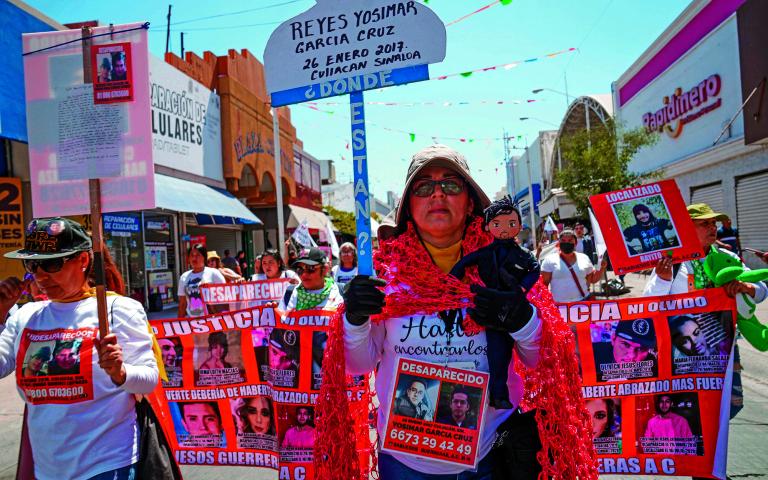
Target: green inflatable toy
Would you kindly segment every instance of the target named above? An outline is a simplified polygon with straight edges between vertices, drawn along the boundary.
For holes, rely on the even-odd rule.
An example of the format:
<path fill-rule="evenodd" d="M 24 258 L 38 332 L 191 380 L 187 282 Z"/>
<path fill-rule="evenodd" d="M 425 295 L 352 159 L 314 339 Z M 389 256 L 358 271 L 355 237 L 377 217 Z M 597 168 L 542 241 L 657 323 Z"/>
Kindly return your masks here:
<path fill-rule="evenodd" d="M 739 259 L 730 255 L 720 252 L 713 245 L 704 262 L 704 271 L 717 288 L 729 282 L 736 280 L 749 283 L 754 283 L 768 279 L 768 269 L 746 270 Z M 761 324 L 755 315 L 756 304 L 750 296 L 743 293 L 736 296 L 738 317 L 737 325 L 744 338 L 759 351 L 768 351 L 768 326 Z"/>

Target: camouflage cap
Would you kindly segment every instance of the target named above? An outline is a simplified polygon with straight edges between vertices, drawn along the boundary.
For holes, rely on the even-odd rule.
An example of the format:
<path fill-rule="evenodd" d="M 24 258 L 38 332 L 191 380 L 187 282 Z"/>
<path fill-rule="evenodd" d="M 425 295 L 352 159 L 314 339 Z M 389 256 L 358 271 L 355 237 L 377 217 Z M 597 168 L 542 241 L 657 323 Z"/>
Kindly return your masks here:
<path fill-rule="evenodd" d="M 78 223 L 68 218 L 57 217 L 32 220 L 25 229 L 25 248 L 3 254 L 6 258 L 17 259 L 31 259 L 40 260 L 65 257 L 77 252 L 91 250 L 92 246 L 91 238 L 83 227 Z"/>

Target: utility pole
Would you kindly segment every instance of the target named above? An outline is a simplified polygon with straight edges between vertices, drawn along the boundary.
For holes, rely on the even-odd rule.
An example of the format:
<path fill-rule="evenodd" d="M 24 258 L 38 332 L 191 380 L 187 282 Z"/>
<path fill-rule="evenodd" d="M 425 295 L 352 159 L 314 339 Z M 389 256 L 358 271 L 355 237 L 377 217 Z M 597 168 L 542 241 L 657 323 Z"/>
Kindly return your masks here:
<path fill-rule="evenodd" d="M 536 235 L 535 210 L 534 197 L 532 187 L 532 177 L 528 142 L 526 134 L 525 139 L 526 142 L 525 151 L 528 179 L 529 210 L 532 245 L 535 250 L 537 241 Z"/>
<path fill-rule="evenodd" d="M 170 3 L 168 6 L 167 22 L 166 33 L 166 42 L 165 51 L 166 55 L 169 51 L 170 33 L 170 28 L 171 12 L 172 6 Z"/>
<path fill-rule="evenodd" d="M 181 41 L 181 57 L 183 60 L 185 52 L 184 45 L 184 32 L 182 32 L 180 33 Z"/>
<path fill-rule="evenodd" d="M 506 172 L 506 182 L 509 196 L 510 195 L 514 198 L 517 192 L 516 193 L 515 171 L 512 162 L 510 153 L 508 132 L 505 130 L 503 130 L 504 152 L 504 156 Z"/>

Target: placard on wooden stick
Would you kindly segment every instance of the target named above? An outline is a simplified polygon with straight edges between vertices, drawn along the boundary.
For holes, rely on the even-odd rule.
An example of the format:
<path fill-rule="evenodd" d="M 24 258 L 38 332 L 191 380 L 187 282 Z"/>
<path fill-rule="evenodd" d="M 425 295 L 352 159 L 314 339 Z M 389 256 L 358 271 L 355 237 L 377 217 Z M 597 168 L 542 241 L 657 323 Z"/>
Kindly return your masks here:
<path fill-rule="evenodd" d="M 430 79 L 427 65 L 442 61 L 445 56 L 446 35 L 444 24 L 427 6 L 413 1 L 366 0 L 355 2 L 341 2 L 330 0 L 318 0 L 317 5 L 280 25 L 271 35 L 264 53 L 267 88 L 273 107 L 288 105 L 350 93 L 356 226 L 357 230 L 358 270 L 361 275 L 373 274 L 370 216 L 370 196 L 367 169 L 367 156 L 363 91 Z"/>

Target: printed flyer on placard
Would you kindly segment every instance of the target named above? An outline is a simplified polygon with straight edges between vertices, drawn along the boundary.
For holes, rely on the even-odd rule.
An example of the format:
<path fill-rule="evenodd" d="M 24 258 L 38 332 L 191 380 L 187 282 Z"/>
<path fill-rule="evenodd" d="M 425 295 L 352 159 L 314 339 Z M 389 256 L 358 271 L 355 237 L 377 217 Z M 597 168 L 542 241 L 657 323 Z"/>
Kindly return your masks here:
<path fill-rule="evenodd" d="M 159 398 L 160 417 L 178 462 L 184 465 L 233 465 L 262 467 L 278 471 L 276 478 L 313 478 L 313 449 L 315 437 L 315 407 L 322 379 L 321 369 L 327 338 L 327 329 L 334 311 L 318 310 L 293 312 L 282 318 L 273 307 L 257 307 L 199 317 L 152 321 L 168 376 L 156 393 Z M 348 378 L 348 394 L 354 408 L 369 408 L 362 386 L 370 379 L 366 376 Z"/>
<path fill-rule="evenodd" d="M 485 372 L 455 368 L 409 359 L 399 358 L 394 386 L 391 396 L 391 409 L 388 413 L 386 430 L 382 450 L 427 458 L 472 468 L 478 464 L 477 450 L 485 404 L 485 399 L 489 375 Z"/>
<path fill-rule="evenodd" d="M 727 442 L 729 402 L 721 402 L 725 387 L 726 398 L 730 398 L 730 360 L 734 339 L 736 318 L 735 303 L 722 289 L 708 289 L 678 295 L 573 303 L 559 305 L 562 317 L 567 320 L 577 339 L 577 350 L 582 374 L 584 398 L 593 423 L 593 439 L 599 461 L 600 474 L 664 475 L 724 478 Z"/>
<path fill-rule="evenodd" d="M 131 42 L 123 42 L 103 45 L 95 45 L 91 46 L 92 77 L 94 100 L 94 104 L 125 102 L 133 100 Z"/>
<path fill-rule="evenodd" d="M 663 256 L 670 256 L 675 264 L 698 258 L 703 258 L 704 254 L 682 197 L 674 180 L 663 181 L 592 196 L 590 201 L 604 237 L 612 265 L 618 275 L 654 267 Z"/>

